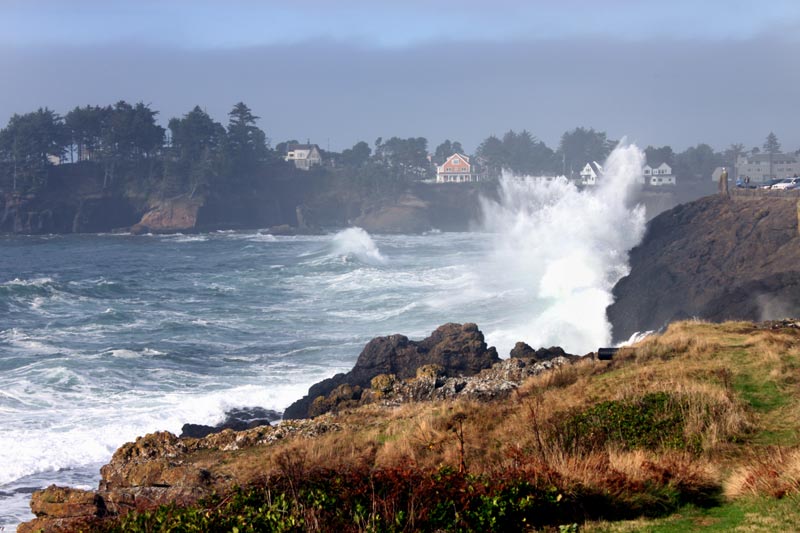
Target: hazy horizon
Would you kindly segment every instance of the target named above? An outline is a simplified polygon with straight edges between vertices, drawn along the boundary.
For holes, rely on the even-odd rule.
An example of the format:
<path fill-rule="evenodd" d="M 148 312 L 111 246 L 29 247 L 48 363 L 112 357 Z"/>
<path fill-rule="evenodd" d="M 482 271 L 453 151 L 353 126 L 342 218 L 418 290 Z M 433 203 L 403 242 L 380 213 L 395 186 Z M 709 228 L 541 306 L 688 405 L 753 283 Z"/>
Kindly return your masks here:
<path fill-rule="evenodd" d="M 273 144 L 290 139 L 307 140 L 339 151 L 361 140 L 372 144 L 376 138 L 426 136 L 431 150 L 444 139 L 459 140 L 470 153 L 487 135 L 526 129 L 555 149 L 563 132 L 581 126 L 606 131 L 610 138 L 657 146 L 668 144 L 678 151 L 705 141 L 719 151 L 736 142 L 758 147 L 773 130 L 786 151 L 800 149 L 800 134 L 791 111 L 800 82 L 800 69 L 792 68 L 800 51 L 800 7 L 790 2 L 711 2 L 703 7 L 680 1 L 667 6 L 622 0 L 602 5 L 576 0 L 558 4 L 499 1 L 488 7 L 478 2 L 399 3 L 369 4 L 348 0 L 334 8 L 322 2 L 307 1 L 291 4 L 239 1 L 226 5 L 209 1 L 104 5 L 92 0 L 69 6 L 51 1 L 10 1 L 0 6 L 0 71 L 10 73 L 0 87 L 0 125 L 4 126 L 11 115 L 47 106 L 62 114 L 79 105 L 107 105 L 121 99 L 146 102 L 159 111 L 161 124 L 199 104 L 223 124 L 232 105 L 241 100 L 250 106 Z"/>

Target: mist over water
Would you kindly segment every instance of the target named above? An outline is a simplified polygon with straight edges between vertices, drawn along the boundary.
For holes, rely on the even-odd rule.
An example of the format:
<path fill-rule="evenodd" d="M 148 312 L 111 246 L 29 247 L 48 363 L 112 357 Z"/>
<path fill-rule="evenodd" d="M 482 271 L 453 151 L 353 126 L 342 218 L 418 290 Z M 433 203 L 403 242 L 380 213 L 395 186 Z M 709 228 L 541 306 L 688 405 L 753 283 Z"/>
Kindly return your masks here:
<path fill-rule="evenodd" d="M 615 283 L 628 272 L 628 251 L 641 240 L 645 226 L 645 209 L 632 203 L 644 165 L 644 154 L 634 145 L 621 145 L 612 152 L 604 166 L 605 172 L 597 187 L 580 189 L 564 178 L 537 178 L 503 175 L 499 202 L 483 201 L 485 228 L 494 234 L 494 244 L 481 275 L 490 283 L 521 292 L 510 303 L 514 309 L 508 309 L 508 324 L 490 332 L 490 341 L 504 345 L 523 340 L 533 347 L 559 345 L 572 353 L 583 354 L 611 341 L 611 330 L 604 310 L 612 302 L 611 291 Z"/>

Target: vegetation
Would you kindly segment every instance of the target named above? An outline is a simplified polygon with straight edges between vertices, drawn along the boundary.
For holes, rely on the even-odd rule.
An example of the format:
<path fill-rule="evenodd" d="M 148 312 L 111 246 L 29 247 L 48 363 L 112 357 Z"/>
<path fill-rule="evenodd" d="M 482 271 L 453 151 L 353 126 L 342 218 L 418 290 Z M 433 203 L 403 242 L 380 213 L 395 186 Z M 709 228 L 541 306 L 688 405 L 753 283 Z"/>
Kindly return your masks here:
<path fill-rule="evenodd" d="M 120 101 L 112 105 L 76 107 L 63 117 L 46 108 L 20 115 L 14 115 L 0 132 L 0 190 L 18 193 L 36 193 L 47 188 L 53 165 L 58 162 L 84 165 L 86 174 L 101 171 L 103 189 L 126 188 L 159 192 L 164 195 L 207 194 L 234 189 L 245 192 L 255 187 L 263 187 L 292 174 L 293 168 L 283 160 L 289 141 L 278 143 L 273 150 L 266 134 L 257 124 L 259 118 L 242 102 L 235 104 L 229 114 L 227 127 L 215 121 L 198 105 L 181 117 L 169 118 L 167 130 L 157 123 L 158 112 L 146 104 Z M 423 137 L 378 139 L 372 147 L 362 140 L 340 153 L 324 152 L 325 167 L 314 175 L 322 178 L 319 184 L 325 187 L 342 186 L 369 194 L 392 194 L 414 181 L 432 177 L 435 171 L 433 164 L 440 164 L 454 152 L 465 153 L 461 142 L 446 140 L 435 148 L 430 160 L 428 140 Z M 493 178 L 499 177 L 503 169 L 524 175 L 577 175 L 586 162 L 604 160 L 616 143 L 603 132 L 590 128 L 578 127 L 561 135 L 558 148 L 553 150 L 527 130 L 506 132 L 502 137 L 488 136 L 476 149 L 474 161 Z M 732 163 L 744 150 L 743 145 L 734 145 L 720 154 L 706 144 L 700 144 L 675 154 L 670 146 L 646 148 L 648 159 L 654 164 L 665 162 L 671 165 L 681 184 L 705 183 L 716 166 Z M 777 137 L 771 132 L 763 148 L 771 156 L 781 150 Z"/>
<path fill-rule="evenodd" d="M 371 405 L 325 417 L 343 428 L 311 438 L 286 438 L 266 447 L 259 446 L 232 452 L 205 452 L 189 460 L 237 480 L 241 488 L 224 491 L 189 508 L 164 507 L 96 526 L 103 531 L 496 531 L 653 531 L 720 530 L 746 525 L 752 531 L 777 530 L 800 519 L 797 502 L 800 497 L 800 382 L 796 377 L 800 364 L 800 329 L 789 327 L 772 329 L 738 321 L 718 325 L 693 321 L 672 324 L 665 333 L 620 351 L 611 363 L 587 359 L 529 380 L 507 401 L 488 403 L 466 401 L 405 404 L 394 409 Z"/>

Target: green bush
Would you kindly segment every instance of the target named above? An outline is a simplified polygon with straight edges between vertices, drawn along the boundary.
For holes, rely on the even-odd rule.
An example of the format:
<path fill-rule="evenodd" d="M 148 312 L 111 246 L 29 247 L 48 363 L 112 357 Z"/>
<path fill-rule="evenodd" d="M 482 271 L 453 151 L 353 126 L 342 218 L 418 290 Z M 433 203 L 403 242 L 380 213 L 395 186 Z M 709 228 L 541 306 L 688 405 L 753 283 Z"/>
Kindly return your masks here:
<path fill-rule="evenodd" d="M 583 411 L 572 414 L 559 423 L 554 434 L 562 448 L 571 452 L 590 452 L 600 449 L 610 442 L 626 449 L 642 448 L 649 449 L 667 448 L 695 450 L 700 445 L 695 439 L 687 438 L 685 434 L 684 414 L 687 406 L 685 401 L 678 397 L 664 392 L 654 392 L 632 399 L 602 402 Z"/>

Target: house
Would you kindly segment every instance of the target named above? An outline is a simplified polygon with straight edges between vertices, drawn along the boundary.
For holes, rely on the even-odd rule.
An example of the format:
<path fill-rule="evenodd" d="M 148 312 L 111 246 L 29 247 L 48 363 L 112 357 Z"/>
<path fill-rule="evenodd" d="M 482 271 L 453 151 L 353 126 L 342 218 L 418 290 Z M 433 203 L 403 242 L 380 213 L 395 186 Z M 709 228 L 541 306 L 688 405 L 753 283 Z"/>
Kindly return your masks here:
<path fill-rule="evenodd" d="M 463 182 L 469 182 L 478 181 L 478 175 L 475 171 L 474 167 L 470 162 L 470 158 L 462 154 L 456 153 L 446 159 L 442 166 L 437 166 L 436 179 L 436 183 Z"/>
<path fill-rule="evenodd" d="M 317 144 L 289 144 L 287 147 L 287 154 L 284 160 L 293 162 L 297 169 L 308 170 L 313 166 L 322 164 L 321 152 Z"/>
<path fill-rule="evenodd" d="M 595 186 L 599 177 L 602 176 L 603 170 L 601 165 L 595 161 L 586 164 L 580 172 L 580 184 L 588 186 Z"/>
<path fill-rule="evenodd" d="M 752 182 L 765 182 L 771 179 L 782 179 L 800 175 L 800 162 L 795 154 L 788 154 L 780 153 L 772 154 L 772 163 L 770 166 L 770 154 L 766 153 L 758 153 L 739 157 L 735 165 L 735 171 L 734 178 L 749 176 Z"/>
<path fill-rule="evenodd" d="M 659 165 L 654 167 L 649 164 L 646 164 L 643 169 L 643 174 L 645 182 L 648 185 L 657 187 L 664 186 L 676 186 L 676 181 L 675 177 L 672 173 L 672 168 L 665 162 L 663 162 Z"/>

